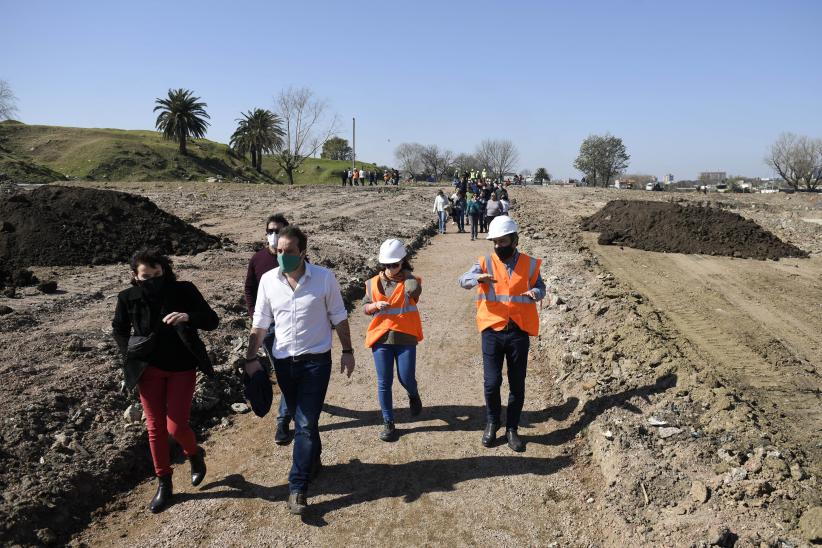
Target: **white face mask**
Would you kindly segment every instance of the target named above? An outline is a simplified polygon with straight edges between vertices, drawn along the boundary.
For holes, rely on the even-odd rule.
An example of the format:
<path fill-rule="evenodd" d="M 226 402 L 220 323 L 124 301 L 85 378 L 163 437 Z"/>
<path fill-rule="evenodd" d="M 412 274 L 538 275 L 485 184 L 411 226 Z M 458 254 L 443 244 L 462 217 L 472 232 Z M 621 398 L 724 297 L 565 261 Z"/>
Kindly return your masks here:
<path fill-rule="evenodd" d="M 269 246 L 270 247 L 276 249 L 278 241 L 278 234 L 274 233 L 270 234 L 267 234 L 266 236 Z"/>

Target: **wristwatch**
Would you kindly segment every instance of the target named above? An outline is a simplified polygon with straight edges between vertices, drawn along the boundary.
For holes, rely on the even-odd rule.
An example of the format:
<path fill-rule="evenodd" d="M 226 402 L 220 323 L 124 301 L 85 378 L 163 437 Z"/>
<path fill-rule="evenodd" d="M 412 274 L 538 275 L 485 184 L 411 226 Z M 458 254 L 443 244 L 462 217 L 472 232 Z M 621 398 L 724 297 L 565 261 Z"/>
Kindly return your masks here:
<path fill-rule="evenodd" d="M 342 349 L 342 353 L 345 354 L 352 354 L 352 356 L 354 352 L 353 348 L 348 348 L 350 349 Z"/>

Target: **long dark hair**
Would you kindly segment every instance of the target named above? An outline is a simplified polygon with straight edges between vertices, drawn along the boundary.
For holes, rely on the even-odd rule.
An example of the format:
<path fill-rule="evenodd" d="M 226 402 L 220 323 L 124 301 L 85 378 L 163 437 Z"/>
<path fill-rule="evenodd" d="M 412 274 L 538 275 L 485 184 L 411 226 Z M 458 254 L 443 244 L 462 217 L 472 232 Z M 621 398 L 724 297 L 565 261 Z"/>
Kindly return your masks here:
<path fill-rule="evenodd" d="M 130 259 L 130 268 L 136 277 L 138 266 L 141 264 L 153 267 L 160 265 L 163 269 L 163 273 L 167 281 L 171 282 L 176 281 L 176 275 L 173 270 L 173 261 L 167 256 L 162 254 L 159 250 L 143 248 L 135 252 Z M 135 279 L 131 280 L 132 285 L 137 285 Z"/>

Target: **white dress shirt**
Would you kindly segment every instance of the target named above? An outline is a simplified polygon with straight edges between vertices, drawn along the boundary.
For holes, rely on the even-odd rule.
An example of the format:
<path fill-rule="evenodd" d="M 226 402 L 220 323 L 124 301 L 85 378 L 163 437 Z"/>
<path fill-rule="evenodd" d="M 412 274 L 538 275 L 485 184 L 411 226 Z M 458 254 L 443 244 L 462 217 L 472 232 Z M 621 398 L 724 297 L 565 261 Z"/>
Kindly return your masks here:
<path fill-rule="evenodd" d="M 274 358 L 279 359 L 307 354 L 325 353 L 331 349 L 332 341 L 332 325 L 336 326 L 348 317 L 336 277 L 331 270 L 305 262 L 306 271 L 299 280 L 296 289 L 292 290 L 287 280 L 279 267 L 265 273 L 260 280 L 252 327 L 268 329 L 273 321 L 276 338 L 272 347 Z"/>

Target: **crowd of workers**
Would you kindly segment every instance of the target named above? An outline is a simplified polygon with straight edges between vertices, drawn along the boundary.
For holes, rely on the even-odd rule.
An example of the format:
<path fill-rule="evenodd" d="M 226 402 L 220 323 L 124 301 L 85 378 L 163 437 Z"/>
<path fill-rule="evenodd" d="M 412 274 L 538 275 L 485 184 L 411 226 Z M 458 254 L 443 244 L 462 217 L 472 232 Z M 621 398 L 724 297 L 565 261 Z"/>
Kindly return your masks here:
<path fill-rule="evenodd" d="M 238 372 L 242 377 L 246 397 L 257 416 L 267 415 L 273 403 L 272 370 L 281 391 L 274 441 L 279 445 L 294 444 L 289 478 L 288 510 L 296 515 L 306 512 L 308 485 L 322 470 L 319 420 L 331 375 L 333 331 L 341 342 L 340 371 L 350 377 L 356 365 L 347 313 L 336 276 L 331 270 L 311 263 L 307 257 L 308 236 L 279 213 L 265 220 L 265 246 L 249 259 L 245 283 L 245 300 L 252 325 L 245 358 Z M 159 487 L 148 508 L 157 513 L 169 505 L 173 495 L 168 435 L 178 441 L 191 465 L 191 485 L 198 485 L 206 475 L 205 452 L 198 444 L 189 423 L 197 370 L 210 377 L 215 372 L 198 330 L 215 330 L 220 320 L 192 282 L 177 281 L 170 258 L 156 251 L 140 250 L 133 255 L 130 265 L 133 286 L 119 293 L 112 328 L 122 355 L 126 388 L 137 388 L 145 413 L 151 454 Z M 481 444 L 491 448 L 502 423 L 500 390 L 505 361 L 510 390 L 505 419 L 506 444 L 514 451 L 526 450 L 517 432 L 525 395 L 525 380 L 530 337 L 538 335 L 539 323 L 536 303 L 546 295 L 540 272 L 541 261 L 518 251 L 518 225 L 507 213 L 508 193 L 504 187 L 466 174 L 460 178 L 450 199 L 440 190 L 434 205 L 444 234 L 444 214 L 449 212 L 462 233 L 466 215 L 474 238 L 482 231 L 493 246 L 457 281 L 462 288 L 475 290 L 476 322 L 481 337 L 486 421 Z M 378 272 L 366 282 L 361 311 L 371 318 L 363 340 L 373 357 L 377 378 L 376 392 L 383 420 L 378 439 L 388 442 L 398 439 L 392 394 L 394 371 L 406 392 L 412 418 L 424 410 L 416 378 L 416 347 L 423 339 L 423 323 L 418 308 L 423 282 L 414 270 L 403 242 L 388 238 L 377 251 Z M 258 358 L 260 348 L 267 358 Z"/>

